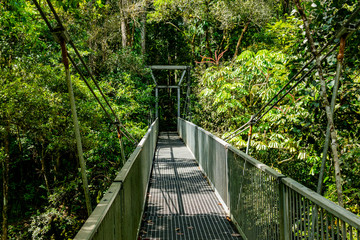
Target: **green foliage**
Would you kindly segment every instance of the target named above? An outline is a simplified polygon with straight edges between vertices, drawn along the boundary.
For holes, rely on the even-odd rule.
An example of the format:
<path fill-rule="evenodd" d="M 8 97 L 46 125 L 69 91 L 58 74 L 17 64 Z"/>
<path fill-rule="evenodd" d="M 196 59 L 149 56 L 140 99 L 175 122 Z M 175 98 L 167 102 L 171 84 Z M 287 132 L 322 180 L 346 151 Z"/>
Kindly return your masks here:
<path fill-rule="evenodd" d="M 60 48 L 43 22 L 34 5 L 27 1 L 0 2 L 0 67 L 0 130 L 1 142 L 0 160 L 4 157 L 4 144 L 5 126 L 10 125 L 9 215 L 9 239 L 65 239 L 72 238 L 87 217 L 80 175 L 78 170 L 76 146 L 65 75 L 61 61 Z M 115 25 L 111 25 L 116 9 L 109 5 L 98 1 L 92 5 L 84 1 L 65 1 L 54 5 L 83 57 L 89 64 L 106 97 L 128 131 L 139 141 L 147 130 L 150 105 L 153 106 L 152 87 L 148 85 L 149 75 L 144 69 L 144 57 L 138 54 L 139 43 L 134 43 L 132 48 L 119 48 L 120 37 L 114 37 Z M 108 118 L 72 66 L 70 66 L 78 117 L 79 118 L 91 198 L 94 204 L 100 199 L 124 163 L 120 157 L 119 142 L 113 120 Z M 125 153 L 128 157 L 134 149 L 134 144 L 123 136 Z M 104 22 L 108 24 L 99 32 L 98 26 Z M 73 50 L 69 47 L 70 56 L 74 56 Z M 101 98 L 100 93 L 94 89 L 96 95 Z"/>
<path fill-rule="evenodd" d="M 138 140 L 142 137 L 149 123 L 149 114 L 154 104 L 152 81 L 144 65 L 164 64 L 194 65 L 192 89 L 193 121 L 223 137 L 248 121 L 301 67 L 309 56 L 301 19 L 290 3 L 287 11 L 281 12 L 283 1 L 157 0 L 150 4 L 147 20 L 146 55 L 141 55 L 140 19 L 143 3 L 138 1 L 121 7 L 117 1 L 93 1 L 76 0 L 54 2 L 55 7 L 74 41 L 122 123 Z M 29 1 L 0 1 L 0 137 L 5 136 L 6 126 L 10 124 L 9 238 L 71 239 L 87 217 L 78 170 L 76 147 L 60 50 L 36 9 Z M 289 94 L 254 127 L 251 149 L 251 155 L 315 190 L 319 171 L 326 121 L 319 95 L 317 76 L 312 74 Z M 359 33 L 355 32 L 347 41 L 344 69 L 335 110 L 335 124 L 338 131 L 346 206 L 353 212 L 360 213 L 360 175 L 359 128 L 360 110 Z M 92 200 L 96 204 L 122 165 L 115 128 L 80 78 L 71 66 L 76 103 L 80 124 Z M 316 46 L 321 46 L 329 40 L 358 4 L 358 0 L 331 1 L 303 1 L 304 8 L 310 19 Z M 326 167 L 325 196 L 335 201 L 335 182 L 330 155 Z M 331 56 L 324 60 L 324 72 L 330 96 L 333 83 L 336 59 Z M 168 93 L 160 96 L 162 118 L 172 118 L 174 94 Z M 127 33 L 128 47 L 122 47 L 120 14 L 123 10 L 127 15 Z M 246 147 L 247 135 L 246 131 L 230 141 L 242 150 Z M 237 58 L 232 59 L 239 38 L 247 21 L 251 23 L 243 37 Z M 173 84 L 174 75 L 159 73 L 159 82 Z M 127 157 L 135 148 L 128 139 L 123 138 Z M 215 57 L 205 64 L 195 65 L 202 56 Z M 4 141 L 1 137 L 0 160 L 5 156 Z M 69 48 L 70 55 L 74 56 L 73 50 Z"/>
<path fill-rule="evenodd" d="M 276 22 L 271 24 L 269 22 L 267 29 L 267 34 L 269 34 L 273 40 L 273 44 L 272 47 L 278 49 L 287 54 L 291 55 L 296 54 L 295 52 L 299 44 L 299 38 L 301 38 L 301 30 L 300 26 L 302 25 L 302 21 L 294 16 L 288 16 L 284 22 L 284 20 L 280 20 Z"/>
<path fill-rule="evenodd" d="M 49 196 L 49 205 L 45 207 L 43 212 L 37 211 L 36 215 L 33 215 L 31 218 L 30 226 L 28 230 L 31 234 L 32 239 L 66 239 L 70 238 L 76 234 L 79 224 L 83 221 L 79 221 L 74 213 L 76 213 L 74 207 L 76 207 L 76 204 L 80 204 L 78 191 L 77 187 L 80 187 L 80 183 L 71 182 L 66 188 L 62 187 L 56 189 L 55 193 Z M 66 195 L 74 194 L 71 199 Z M 70 204 L 73 209 L 68 208 Z"/>
<path fill-rule="evenodd" d="M 242 52 L 238 57 L 235 64 L 226 64 L 218 69 L 213 67 L 205 69 L 201 82 L 200 96 L 201 105 L 200 109 L 204 108 L 209 111 L 209 115 L 219 114 L 217 117 L 211 116 L 212 121 L 209 121 L 207 124 L 231 126 L 235 128 L 240 125 L 249 118 L 251 112 L 259 108 L 259 101 L 266 101 L 280 88 L 282 83 L 287 80 L 286 57 L 284 54 L 277 52 L 270 52 L 266 50 L 261 50 L 256 53 L 249 51 Z M 270 85 L 274 88 L 269 88 Z"/>
<path fill-rule="evenodd" d="M 225 62 L 218 69 L 208 65 L 208 68 L 198 67 L 194 76 L 201 78 L 196 94 L 197 100 L 194 119 L 196 123 L 222 137 L 227 137 L 233 131 L 248 121 L 251 115 L 256 113 L 269 99 L 273 97 L 306 62 L 309 57 L 309 53 L 302 21 L 294 8 L 289 10 L 290 15 L 286 14 L 270 21 L 251 36 L 251 41 L 245 40 L 246 47 L 233 63 Z M 319 94 L 319 86 L 317 75 L 313 73 L 300 84 L 272 109 L 254 126 L 250 151 L 252 156 L 315 190 L 319 174 L 325 133 L 327 124 Z M 342 175 L 344 183 L 343 187 L 347 202 L 346 207 L 352 211 L 359 214 L 359 196 L 358 191 L 360 184 L 357 174 L 359 165 L 358 138 L 358 120 L 354 120 L 359 117 L 359 92 L 356 87 L 359 80 L 358 70 L 356 66 L 359 62 L 358 45 L 358 31 L 348 39 L 343 74 L 335 108 L 335 121 L 341 153 L 341 160 Z M 310 19 L 316 46 L 320 47 L 331 38 L 340 26 L 339 23 L 344 21 L 356 7 L 357 1 L 345 1 L 342 5 L 337 1 L 304 1 L 304 7 Z M 324 186 L 325 190 L 324 195 L 336 202 L 335 187 L 335 180 L 333 172 L 332 159 L 330 154 L 326 167 Z M 323 69 L 327 81 L 328 95 L 331 96 L 336 64 L 336 54 L 325 59 Z M 245 149 L 247 141 L 247 131 L 231 139 L 231 143 L 240 148 Z M 226 6 L 219 1 L 217 6 Z M 230 21 L 234 19 L 223 17 Z"/>

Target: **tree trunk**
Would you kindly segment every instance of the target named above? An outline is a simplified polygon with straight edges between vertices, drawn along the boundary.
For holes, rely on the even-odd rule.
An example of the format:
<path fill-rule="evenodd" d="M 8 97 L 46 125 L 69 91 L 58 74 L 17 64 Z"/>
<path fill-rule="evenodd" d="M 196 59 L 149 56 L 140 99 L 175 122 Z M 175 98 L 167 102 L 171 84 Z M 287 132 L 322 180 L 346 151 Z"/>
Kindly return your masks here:
<path fill-rule="evenodd" d="M 55 178 L 53 178 L 54 180 L 52 181 L 56 182 L 57 180 L 57 178 L 59 174 L 59 170 L 61 165 L 61 160 L 60 155 L 57 151 L 56 154 L 54 166 L 54 173 L 53 177 Z M 54 158 L 54 155 L 53 156 Z"/>
<path fill-rule="evenodd" d="M 196 33 L 194 33 L 194 34 L 191 41 L 192 56 L 192 58 L 193 58 L 191 62 L 193 63 L 196 59 L 195 52 L 195 45 Z"/>
<path fill-rule="evenodd" d="M 214 57 L 212 52 L 209 37 L 209 27 L 207 24 L 204 29 L 205 31 L 205 35 L 206 47 L 207 51 L 208 49 L 209 57 Z M 207 18 L 207 17 L 211 15 L 210 12 L 210 0 L 206 0 L 204 1 L 205 7 L 205 16 L 206 16 L 204 20 L 207 22 L 209 22 Z"/>
<path fill-rule="evenodd" d="M 118 3 L 120 3 L 121 20 L 121 30 L 122 46 L 123 48 L 127 47 L 128 43 L 127 35 L 128 31 L 127 18 L 125 10 L 126 6 L 126 0 L 122 0 Z"/>
<path fill-rule="evenodd" d="M 290 0 L 283 0 L 282 3 L 282 12 L 283 10 L 282 14 L 284 19 L 285 19 L 285 15 L 290 13 Z"/>
<path fill-rule="evenodd" d="M 50 195 L 50 190 L 48 178 L 46 173 L 45 154 L 44 143 L 42 144 L 41 155 L 41 171 L 43 175 L 48 196 Z"/>
<path fill-rule="evenodd" d="M 245 25 L 239 38 L 236 46 L 235 53 L 233 57 L 233 60 L 234 62 L 238 54 L 238 52 L 240 45 L 245 33 L 247 30 L 250 23 L 250 20 L 248 20 Z"/>
<path fill-rule="evenodd" d="M 132 26 L 131 33 L 130 35 L 129 33 L 129 45 L 132 49 L 134 42 L 135 27 L 135 23 L 134 21 Z"/>
<path fill-rule="evenodd" d="M 66 80 L 69 94 L 69 98 L 71 107 L 71 111 L 73 116 L 73 121 L 76 140 L 77 146 L 77 150 L 79 159 L 79 163 L 81 171 L 82 180 L 85 198 L 87 211 L 88 212 L 88 216 L 90 216 L 92 211 L 90 195 L 89 191 L 88 182 L 86 174 L 86 166 L 85 161 L 83 157 L 83 152 L 81 139 L 80 130 L 77 117 L 75 102 L 75 99 L 72 86 L 69 67 L 68 56 L 68 55 L 65 42 L 64 39 L 61 43 L 62 56 L 63 62 L 65 68 L 66 76 Z"/>
<path fill-rule="evenodd" d="M 206 48 L 207 49 L 209 53 L 209 57 L 213 57 L 213 56 L 210 45 L 208 29 L 206 29 L 205 32 Z"/>
<path fill-rule="evenodd" d="M 144 11 L 142 15 L 141 22 L 141 52 L 143 56 L 145 55 L 146 51 L 146 25 L 147 11 L 147 7 L 146 0 L 144 0 L 143 3 L 143 11 Z"/>
<path fill-rule="evenodd" d="M 3 171 L 3 199 L 2 220 L 2 240 L 6 240 L 7 239 L 8 231 L 8 202 L 9 196 L 8 198 L 9 182 L 9 172 L 10 152 L 10 126 L 8 122 L 4 130 L 6 131 L 5 136 L 4 143 L 5 141 L 5 156 L 2 163 Z"/>
<path fill-rule="evenodd" d="M 217 49 L 217 52 L 220 53 L 222 49 L 224 43 L 227 37 L 226 38 L 227 32 L 226 28 L 223 32 L 223 36 L 221 41 Z"/>
<path fill-rule="evenodd" d="M 333 93 L 331 101 L 331 111 L 333 115 L 334 113 L 335 105 L 341 74 L 343 62 L 345 46 L 346 38 L 346 36 L 342 36 L 340 42 L 339 55 L 338 53 L 337 60 L 337 66 L 335 78 L 335 82 L 333 88 Z M 327 155 L 330 139 L 330 129 L 329 124 L 328 124 L 326 133 L 324 146 L 323 151 L 322 161 L 320 171 L 317 190 L 317 193 L 321 194 L 324 174 Z"/>
<path fill-rule="evenodd" d="M 311 34 L 308 20 L 304 10 L 301 5 L 300 0 L 294 0 L 296 6 L 301 16 L 304 23 L 306 33 L 309 43 L 310 48 L 312 53 L 316 59 L 316 63 L 318 71 L 320 82 L 321 90 L 320 94 L 323 100 L 323 104 L 325 109 L 328 122 L 330 130 L 331 143 L 331 147 L 333 155 L 335 173 L 336 185 L 338 200 L 339 205 L 343 207 L 343 198 L 341 178 L 341 171 L 337 147 L 337 136 L 334 124 L 333 118 L 333 114 L 327 96 L 326 87 L 326 83 L 323 77 L 323 73 L 321 63 L 321 56 L 317 54 L 317 51 Z"/>
<path fill-rule="evenodd" d="M 17 126 L 17 132 L 18 144 L 20 152 L 22 153 L 22 145 L 21 141 L 20 130 L 19 126 Z"/>
<path fill-rule="evenodd" d="M 90 73 L 92 74 L 94 73 L 95 63 L 95 59 L 94 54 L 90 54 L 89 57 L 89 65 Z M 93 40 L 89 40 L 89 47 L 92 51 L 93 49 L 93 52 L 96 52 L 95 48 L 95 44 L 93 44 Z"/>

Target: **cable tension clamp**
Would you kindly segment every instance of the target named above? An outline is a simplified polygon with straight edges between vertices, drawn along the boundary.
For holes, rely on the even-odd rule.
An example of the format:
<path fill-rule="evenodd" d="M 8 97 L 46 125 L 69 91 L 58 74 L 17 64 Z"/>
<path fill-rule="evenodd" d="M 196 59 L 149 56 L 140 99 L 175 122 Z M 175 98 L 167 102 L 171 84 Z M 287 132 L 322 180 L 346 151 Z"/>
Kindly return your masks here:
<path fill-rule="evenodd" d="M 59 26 L 55 27 L 52 31 L 53 37 L 54 35 L 55 41 L 58 43 L 62 43 L 60 42 L 65 41 L 65 43 L 67 43 L 71 40 L 70 39 L 69 35 L 65 29 Z"/>

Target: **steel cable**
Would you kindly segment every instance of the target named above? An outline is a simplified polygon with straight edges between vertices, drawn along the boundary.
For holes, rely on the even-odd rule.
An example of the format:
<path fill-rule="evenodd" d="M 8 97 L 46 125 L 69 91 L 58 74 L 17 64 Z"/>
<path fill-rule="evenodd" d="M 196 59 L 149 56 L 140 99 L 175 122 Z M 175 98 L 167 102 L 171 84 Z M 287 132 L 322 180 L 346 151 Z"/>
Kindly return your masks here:
<path fill-rule="evenodd" d="M 277 101 L 264 113 L 259 117 L 254 120 L 256 122 L 258 121 L 275 106 L 280 101 L 292 90 L 307 76 L 313 71 L 316 66 L 315 64 L 307 73 L 298 80 L 297 79 L 297 83 L 293 86 Z M 329 51 L 325 56 L 321 58 L 320 62 L 321 62 L 326 58 L 337 48 L 340 43 L 341 42 L 337 42 Z M 360 25 L 360 21 L 355 25 L 355 29 L 359 27 Z M 289 83 L 285 85 L 279 92 L 282 92 L 285 89 L 283 88 L 289 85 Z M 277 95 L 268 102 L 270 102 L 274 100 L 280 94 L 278 93 Z M 311 60 L 312 61 L 314 60 L 314 56 Z M 321 51 L 323 51 L 324 47 L 323 47 Z M 267 107 L 270 104 L 266 104 Z M 343 30 L 339 30 L 339 32 L 341 31 Z M 257 115 L 260 111 L 256 114 Z M 359 11 L 355 11 L 358 12 L 360 12 Z M 264 108 L 263 106 L 262 110 Z M 359 10 L 360 10 L 360 8 L 358 9 Z"/>
<path fill-rule="evenodd" d="M 230 137 L 228 137 L 224 140 L 227 141 L 228 141 L 232 139 L 240 134 L 249 128 L 250 128 L 250 125 L 247 124 L 247 126 L 239 132 L 238 132 L 234 135 Z"/>
<path fill-rule="evenodd" d="M 43 19 L 47 25 L 51 32 L 52 30 L 53 32 L 53 29 L 50 23 L 46 17 L 46 16 L 42 10 L 39 4 L 36 0 L 33 0 L 34 3 Z"/>
<path fill-rule="evenodd" d="M 253 121 L 256 122 L 257 122 L 263 117 L 275 106 L 289 93 L 298 85 L 316 68 L 316 65 L 315 65 L 311 68 L 310 68 L 308 72 L 303 75 L 300 79 L 298 79 L 296 83 L 289 89 L 273 104 L 269 107 L 267 111 L 263 113 L 260 117 L 258 117 Z M 338 46 L 338 42 L 323 58 L 319 61 L 321 61 L 325 58 L 329 56 L 336 48 Z"/>
<path fill-rule="evenodd" d="M 119 124 L 119 126 L 121 126 L 128 136 L 126 137 L 133 141 L 133 143 L 137 144 L 137 142 L 135 139 L 126 129 L 121 123 L 117 115 L 111 106 L 108 101 L 98 84 L 90 70 L 83 59 L 75 45 L 71 39 L 69 39 L 69 44 L 71 45 L 82 64 L 85 68 L 96 87 L 99 91 L 106 103 L 109 108 L 115 117 L 116 121 L 115 124 Z M 60 27 L 64 30 L 65 30 L 64 26 L 62 23 L 62 22 L 54 8 L 50 0 L 46 0 L 58 23 Z"/>
<path fill-rule="evenodd" d="M 235 130 L 228 136 L 224 139 L 225 141 L 229 140 L 234 137 L 244 131 L 242 131 L 239 133 L 237 132 L 241 130 L 250 124 L 251 120 L 250 120 L 243 125 L 237 129 Z"/>
<path fill-rule="evenodd" d="M 347 31 L 346 29 L 351 22 L 360 11 L 360 7 L 358 7 L 346 21 L 343 25 L 331 39 L 321 48 L 317 54 L 317 56 L 323 52 L 329 45 L 333 43 L 334 40 L 338 38 L 340 34 L 342 34 Z M 268 106 L 270 105 L 273 100 L 281 94 L 290 84 L 292 82 L 307 68 L 310 64 L 311 63 L 315 60 L 316 56 L 313 56 L 302 68 L 299 72 L 294 75 L 283 88 L 256 113 L 255 116 L 256 117 Z M 321 61 L 326 57 L 332 52 L 333 52 L 335 48 L 339 45 L 339 42 L 335 44 L 335 45 L 326 55 L 326 56 L 321 59 Z M 258 118 L 256 118 L 256 121 L 260 120 L 269 110 L 268 110 Z M 360 22 L 358 22 L 354 28 L 356 29 L 359 26 Z M 270 109 L 274 107 L 279 101 L 277 101 Z M 311 72 L 314 68 L 313 66 L 310 71 Z M 289 93 L 289 91 L 287 91 L 285 95 Z M 284 96 L 280 98 L 280 100 L 284 98 Z M 302 77 L 300 81 L 303 79 Z M 295 84 L 298 85 L 298 83 Z M 292 87 L 291 90 L 293 89 Z"/>
<path fill-rule="evenodd" d="M 83 59 L 75 45 L 71 39 L 69 39 L 69 42 L 78 57 L 88 73 L 90 77 L 94 83 L 99 92 L 105 101 L 107 106 L 115 117 L 116 121 L 114 122 L 111 117 L 109 113 L 106 110 L 99 99 L 93 91 L 88 82 L 86 81 L 84 76 L 76 65 L 73 59 L 69 57 L 70 60 L 74 66 L 76 70 L 80 75 L 82 79 L 86 84 L 89 89 L 107 115 L 114 124 L 117 124 L 122 127 L 124 131 L 119 131 L 135 144 L 137 144 L 137 142 L 135 138 L 131 135 L 121 123 L 117 115 L 111 106 L 100 87 L 93 76 Z M 42 10 L 40 6 L 36 0 L 33 0 L 34 3 L 43 19 L 52 33 L 54 30 L 51 25 L 46 16 Z M 54 15 L 55 18 L 62 30 L 65 30 L 64 26 L 61 21 L 52 4 L 49 0 L 47 0 L 50 9 Z"/>
<path fill-rule="evenodd" d="M 309 71 L 299 79 L 296 79 L 315 59 L 314 55 L 300 70 L 300 71 L 293 76 L 282 88 L 277 94 L 273 97 L 254 115 L 253 120 L 251 119 L 246 123 L 242 126 L 234 131 L 227 137 L 224 139 L 227 141 L 243 132 L 242 129 L 247 126 L 246 130 L 251 126 L 248 126 L 251 123 L 256 123 L 260 120 L 275 106 L 290 92 L 298 85 L 315 69 L 316 65 L 309 69 Z M 318 55 L 322 53 L 336 38 L 339 33 L 344 31 L 345 26 L 349 24 L 354 17 L 360 10 L 360 8 L 358 8 L 346 22 L 344 25 L 333 38 L 324 45 L 317 54 Z M 289 89 L 274 103 L 262 114 L 258 118 L 257 116 L 279 96 L 295 79 L 297 82 Z M 334 45 L 324 57 L 322 57 L 320 61 L 322 61 L 330 55 L 335 49 L 339 44 L 339 42 Z M 360 25 L 360 21 L 356 24 L 355 29 Z"/>
<path fill-rule="evenodd" d="M 73 65 L 75 69 L 79 74 L 82 79 L 85 83 L 91 92 L 92 94 L 100 105 L 104 112 L 105 112 L 109 119 L 111 119 L 111 116 L 110 115 L 105 108 L 98 97 L 97 97 L 95 93 L 86 79 L 80 71 L 79 69 L 72 58 L 71 57 L 69 54 L 68 57 Z"/>

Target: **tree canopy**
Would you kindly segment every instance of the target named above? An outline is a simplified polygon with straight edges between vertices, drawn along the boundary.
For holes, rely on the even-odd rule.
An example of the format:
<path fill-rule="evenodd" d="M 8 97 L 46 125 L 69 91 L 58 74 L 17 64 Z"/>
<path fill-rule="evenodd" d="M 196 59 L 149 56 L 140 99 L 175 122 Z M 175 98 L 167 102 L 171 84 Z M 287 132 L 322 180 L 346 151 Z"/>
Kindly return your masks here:
<path fill-rule="evenodd" d="M 341 36 L 333 37 L 359 7 L 359 0 L 318 0 L 314 1 L 266 0 L 199 0 L 105 1 L 66 0 L 62 1 L 51 1 L 66 29 L 98 84 L 123 125 L 139 141 L 154 118 L 154 86 L 147 65 L 192 65 L 190 104 L 191 115 L 182 110 L 183 117 L 224 138 L 244 124 L 288 83 L 312 57 L 314 53 L 330 43 L 321 56 L 340 41 Z M 2 180 L 2 239 L 64 239 L 73 237 L 87 217 L 78 159 L 70 105 L 60 47 L 32 1 L 0 1 L 0 137 L 0 155 Z M 254 126 L 249 154 L 315 191 L 318 183 L 329 116 L 324 102 L 330 102 L 336 77 L 338 46 L 335 51 L 328 56 L 280 101 L 269 110 Z M 331 150 L 325 156 L 326 161 L 321 195 L 338 202 L 334 161 L 338 162 L 340 168 L 344 207 L 360 216 L 360 150 L 359 146 L 360 126 L 360 69 L 359 29 L 354 29 L 347 36 L 337 98 L 332 116 L 337 143 L 338 159 Z M 89 182 L 90 195 L 93 205 L 97 203 L 123 164 L 116 127 L 98 103 L 74 66 L 70 63 L 70 68 Z M 161 123 L 175 116 L 176 94 L 169 91 L 160 92 Z M 237 147 L 245 151 L 248 136 L 246 131 L 228 140 Z M 158 73 L 159 81 L 172 84 L 181 74 L 175 71 Z M 38 2 L 53 27 L 58 26 L 46 0 Z M 68 45 L 69 53 L 87 80 L 91 78 L 75 54 L 75 50 Z M 129 156 L 134 148 L 133 143 L 123 135 L 125 155 Z M 100 92 L 90 83 L 96 95 L 104 102 Z M 351 22 L 357 24 L 360 18 L 358 13 Z M 314 61 L 305 71 L 316 65 Z"/>

